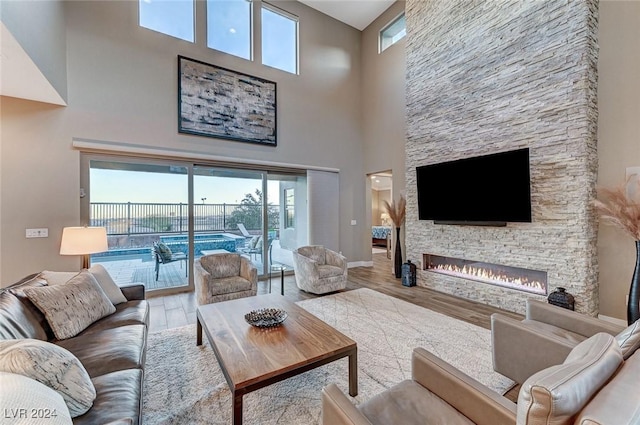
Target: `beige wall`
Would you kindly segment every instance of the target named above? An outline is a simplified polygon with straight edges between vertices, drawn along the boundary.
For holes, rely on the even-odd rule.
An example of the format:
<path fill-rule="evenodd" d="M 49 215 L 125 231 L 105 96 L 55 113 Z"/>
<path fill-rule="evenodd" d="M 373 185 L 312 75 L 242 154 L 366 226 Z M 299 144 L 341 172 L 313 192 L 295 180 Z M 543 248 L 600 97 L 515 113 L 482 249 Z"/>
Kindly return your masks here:
<path fill-rule="evenodd" d="M 401 194 L 406 196 L 405 185 L 405 149 L 406 127 L 405 75 L 406 71 L 406 37 L 382 52 L 378 53 L 378 43 L 379 33 L 383 28 L 404 11 L 406 1 L 397 1 L 362 32 L 362 129 L 364 148 L 364 167 L 366 173 L 374 173 L 382 171 L 392 171 L 392 191 L 394 199 L 398 199 Z M 363 235 L 365 243 L 370 244 L 370 234 Z M 404 237 L 404 227 L 402 228 L 401 241 Z M 407 250 L 403 250 L 403 257 Z"/>
<path fill-rule="evenodd" d="M 598 184 L 609 187 L 619 184 L 625 177 L 625 167 L 640 166 L 640 73 L 640 1 L 600 1 L 600 12 L 599 42 L 600 50 L 599 60 L 598 103 L 599 109 L 598 132 L 598 155 L 599 159 Z M 617 229 L 601 225 L 599 231 L 598 240 L 600 303 L 600 314 L 626 320 L 625 298 L 628 292 L 636 258 L 634 241 Z"/>
<path fill-rule="evenodd" d="M 79 152 L 70 147 L 74 138 L 126 143 L 228 157 L 335 168 L 340 170 L 340 249 L 350 261 L 360 261 L 370 254 L 370 247 L 358 241 L 366 230 L 365 177 L 362 161 L 360 78 L 360 32 L 297 2 L 276 2 L 278 6 L 300 17 L 300 75 L 296 76 L 210 50 L 199 43 L 191 44 L 137 26 L 137 2 L 92 1 L 66 3 L 68 71 L 68 108 L 59 108 L 22 100 L 2 98 L 1 191 L 1 282 L 4 287 L 28 273 L 44 269 L 67 270 L 79 267 L 79 259 L 62 257 L 58 253 L 62 227 L 79 224 Z M 272 147 L 177 134 L 177 58 L 179 54 L 274 81 L 278 83 L 278 147 Z M 49 227 L 49 239 L 25 239 L 24 232 L 27 227 Z M 204 29 L 204 2 L 197 2 L 198 26 Z M 24 24 L 32 33 L 40 30 L 25 20 Z M 350 226 L 350 219 L 357 219 L 358 226 Z"/>

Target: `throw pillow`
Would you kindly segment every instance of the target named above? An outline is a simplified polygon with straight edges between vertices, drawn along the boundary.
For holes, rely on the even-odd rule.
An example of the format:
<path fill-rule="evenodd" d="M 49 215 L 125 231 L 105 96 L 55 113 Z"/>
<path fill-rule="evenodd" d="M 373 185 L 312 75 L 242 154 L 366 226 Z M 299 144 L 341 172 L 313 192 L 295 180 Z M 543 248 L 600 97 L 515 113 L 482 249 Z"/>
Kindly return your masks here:
<path fill-rule="evenodd" d="M 120 288 L 115 282 L 102 264 L 93 264 L 88 270 L 94 277 L 107 296 L 114 305 L 127 302 L 127 300 Z"/>
<path fill-rule="evenodd" d="M 156 245 L 159 254 L 163 260 L 171 260 L 172 256 L 172 252 L 170 248 L 164 243 L 159 241 Z"/>
<path fill-rule="evenodd" d="M 22 375 L 4 372 L 0 372 L 0 386 L 3 390 L 2 397 L 3 416 L 2 424 L 11 425 L 40 423 L 50 425 L 72 425 L 72 420 L 69 412 L 61 395 L 49 387 L 37 381 Z"/>
<path fill-rule="evenodd" d="M 626 328 L 615 337 L 622 351 L 624 360 L 627 360 L 640 346 L 640 319 Z"/>
<path fill-rule="evenodd" d="M 99 319 L 115 312 L 115 307 L 106 295 L 91 273 L 82 271 L 64 285 L 48 286 L 25 289 L 25 294 L 45 316 L 56 337 L 61 340 L 75 336 Z"/>
<path fill-rule="evenodd" d="M 251 240 L 250 239 L 249 247 L 252 249 L 256 249 L 259 247 L 261 240 L 262 237 L 260 236 L 253 236 Z"/>
<path fill-rule="evenodd" d="M 53 389 L 61 395 L 72 417 L 80 416 L 90 409 L 96 397 L 95 388 L 87 372 L 82 364 L 71 352 L 57 345 L 44 341 L 33 339 L 0 340 L 0 371 L 18 374 L 31 378 Z"/>

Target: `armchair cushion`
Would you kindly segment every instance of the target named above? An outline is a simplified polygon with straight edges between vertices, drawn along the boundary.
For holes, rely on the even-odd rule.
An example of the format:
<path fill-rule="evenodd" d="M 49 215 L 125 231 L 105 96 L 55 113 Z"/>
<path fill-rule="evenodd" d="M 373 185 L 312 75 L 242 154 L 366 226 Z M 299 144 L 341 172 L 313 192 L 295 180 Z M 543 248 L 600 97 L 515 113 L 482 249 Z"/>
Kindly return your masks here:
<path fill-rule="evenodd" d="M 342 268 L 334 266 L 328 265 L 319 265 L 317 268 L 318 274 L 321 279 L 324 278 L 335 276 L 340 276 L 343 272 Z"/>
<path fill-rule="evenodd" d="M 385 424 L 421 425 L 428 423 L 454 425 L 471 425 L 475 424 L 445 401 L 415 381 L 411 380 L 405 380 L 386 391 L 375 396 L 360 405 L 359 409 L 369 420 L 374 425 Z M 429 417 L 429 423 L 424 419 Z"/>
<path fill-rule="evenodd" d="M 563 364 L 550 367 L 533 375 L 522 385 L 518 399 L 518 415 L 517 419 L 519 424 L 538 424 L 561 425 L 573 423 L 572 419 L 616 372 L 623 360 L 619 346 L 610 334 L 600 333 L 593 336 L 576 346 L 567 357 Z"/>
<path fill-rule="evenodd" d="M 529 327 L 535 332 L 537 331 L 554 335 L 562 338 L 573 343 L 577 344 L 587 339 L 587 337 L 568 330 L 557 327 L 549 324 L 534 320 L 524 319 L 521 323 Z"/>
<path fill-rule="evenodd" d="M 202 266 L 209 274 L 211 279 L 217 279 L 231 277 L 240 275 L 240 265 L 241 257 L 237 254 L 216 254 L 214 255 L 204 256 L 200 258 L 200 263 Z"/>

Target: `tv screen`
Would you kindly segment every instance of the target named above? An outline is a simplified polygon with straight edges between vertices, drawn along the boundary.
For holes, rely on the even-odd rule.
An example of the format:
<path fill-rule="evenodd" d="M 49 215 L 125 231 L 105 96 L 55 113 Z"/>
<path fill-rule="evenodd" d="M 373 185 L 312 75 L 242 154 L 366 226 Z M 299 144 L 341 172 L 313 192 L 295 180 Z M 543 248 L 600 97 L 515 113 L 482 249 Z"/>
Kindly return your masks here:
<path fill-rule="evenodd" d="M 440 163 L 416 167 L 419 220 L 433 220 L 437 223 L 503 225 L 509 222 L 531 222 L 530 176 L 529 161 L 529 148 L 516 150 Z"/>

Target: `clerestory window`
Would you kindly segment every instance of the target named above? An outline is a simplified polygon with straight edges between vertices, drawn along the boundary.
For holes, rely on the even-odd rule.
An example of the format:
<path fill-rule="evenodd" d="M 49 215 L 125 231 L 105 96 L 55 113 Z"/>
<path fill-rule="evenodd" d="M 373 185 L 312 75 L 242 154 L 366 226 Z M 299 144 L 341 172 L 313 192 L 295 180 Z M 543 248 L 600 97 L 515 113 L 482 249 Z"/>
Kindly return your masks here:
<path fill-rule="evenodd" d="M 139 25 L 143 27 L 169 35 L 190 42 L 194 42 L 194 0 L 139 0 Z"/>
<path fill-rule="evenodd" d="M 280 69 L 294 74 L 298 74 L 298 18 L 263 2 L 261 16 L 262 20 L 261 24 L 262 28 L 262 64 Z"/>
<path fill-rule="evenodd" d="M 405 14 L 403 13 L 396 18 L 390 23 L 380 31 L 379 44 L 379 54 L 385 50 L 389 47 L 401 40 L 406 34 L 406 25 Z"/>
<path fill-rule="evenodd" d="M 207 47 L 214 49 L 249 60 L 252 60 L 252 2 L 249 0 L 207 0 Z"/>

